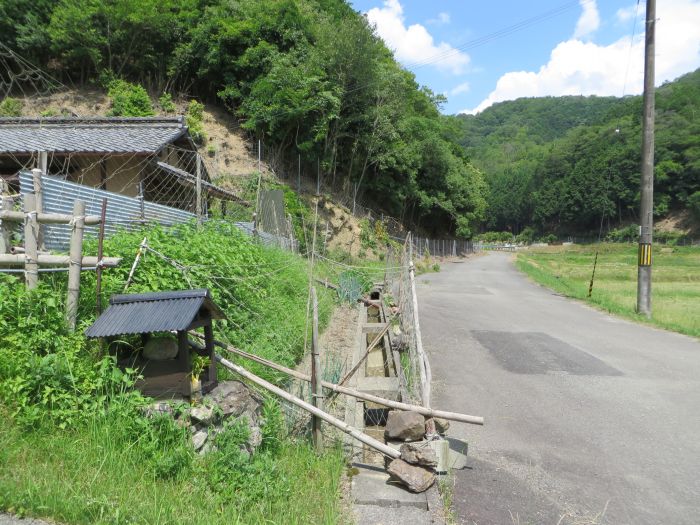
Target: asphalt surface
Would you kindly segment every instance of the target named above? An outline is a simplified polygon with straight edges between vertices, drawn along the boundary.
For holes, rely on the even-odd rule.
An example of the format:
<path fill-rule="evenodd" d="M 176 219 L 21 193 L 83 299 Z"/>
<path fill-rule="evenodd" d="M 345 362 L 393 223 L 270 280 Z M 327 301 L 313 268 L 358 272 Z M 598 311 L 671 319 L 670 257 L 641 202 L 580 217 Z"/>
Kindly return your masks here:
<path fill-rule="evenodd" d="M 469 441 L 468 468 L 455 472 L 454 506 L 459 522 L 478 525 L 537 524 L 665 524 L 700 524 L 700 343 L 695 339 L 614 318 L 534 284 L 514 268 L 511 253 L 492 253 L 457 263 L 447 263 L 439 273 L 420 276 L 418 290 L 422 336 L 433 370 L 433 407 L 486 417 L 485 427 L 453 423 L 449 435 Z"/>

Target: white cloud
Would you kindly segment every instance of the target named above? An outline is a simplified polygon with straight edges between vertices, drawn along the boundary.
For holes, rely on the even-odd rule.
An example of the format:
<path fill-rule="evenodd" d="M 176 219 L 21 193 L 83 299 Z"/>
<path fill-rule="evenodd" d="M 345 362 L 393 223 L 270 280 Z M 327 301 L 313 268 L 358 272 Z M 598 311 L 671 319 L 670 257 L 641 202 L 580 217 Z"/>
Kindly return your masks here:
<path fill-rule="evenodd" d="M 551 53 L 549 61 L 537 71 L 520 71 L 505 73 L 497 82 L 496 88 L 475 109 L 463 111 L 467 113 L 477 113 L 497 102 L 523 97 L 577 95 L 619 96 L 623 94 L 639 94 L 643 87 L 643 68 L 644 40 L 643 35 L 637 35 L 630 50 L 630 36 L 624 37 L 606 46 L 574 39 L 559 43 Z M 700 0 L 667 0 L 658 5 L 656 31 L 656 81 L 657 85 L 700 67 Z M 638 27 L 643 27 L 643 21 L 639 21 Z"/>
<path fill-rule="evenodd" d="M 637 12 L 637 6 L 633 5 L 624 8 L 617 9 L 616 16 L 618 23 L 625 23 L 629 21 L 634 17 Z M 642 8 L 642 13 L 644 10 Z"/>
<path fill-rule="evenodd" d="M 470 84 L 467 82 L 463 82 L 455 87 L 450 91 L 450 95 L 456 95 L 468 92 L 470 89 Z"/>
<path fill-rule="evenodd" d="M 385 0 L 383 7 L 370 9 L 366 14 L 370 23 L 376 26 L 376 30 L 378 34 L 394 52 L 397 60 L 405 64 L 423 64 L 429 62 L 438 68 L 456 74 L 462 73 L 470 60 L 467 54 L 455 49 L 445 42 L 435 43 L 434 38 L 422 24 L 415 24 L 406 27 L 401 3 L 397 0 Z"/>
<path fill-rule="evenodd" d="M 451 18 L 449 13 L 445 12 L 440 12 L 436 18 L 431 19 L 427 20 L 427 24 L 440 25 L 445 25 L 451 23 Z"/>
<path fill-rule="evenodd" d="M 598 29 L 600 25 L 600 16 L 598 10 L 597 5 L 595 0 L 578 0 L 583 9 L 582 13 L 577 22 L 573 37 L 574 38 L 582 38 L 590 35 Z"/>

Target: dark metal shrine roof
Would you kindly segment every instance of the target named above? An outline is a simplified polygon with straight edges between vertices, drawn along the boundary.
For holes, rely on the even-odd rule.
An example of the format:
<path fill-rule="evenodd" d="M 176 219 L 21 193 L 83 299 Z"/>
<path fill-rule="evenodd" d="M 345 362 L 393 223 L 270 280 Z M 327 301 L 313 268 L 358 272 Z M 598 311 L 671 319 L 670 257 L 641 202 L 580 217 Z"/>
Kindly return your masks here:
<path fill-rule="evenodd" d="M 195 319 L 201 310 L 205 310 L 212 319 L 226 319 L 225 315 L 213 302 L 207 289 L 189 290 L 135 294 L 114 295 L 110 299 L 110 306 L 85 332 L 87 337 L 106 337 L 129 334 L 137 334 L 176 330 L 186 330 Z"/>
<path fill-rule="evenodd" d="M 187 129 L 183 117 L 110 117 L 88 118 L 66 117 L 32 118 L 0 118 L 0 153 L 33 153 L 39 151 L 45 151 L 57 153 L 92 153 L 96 154 L 115 153 L 134 153 L 149 154 L 156 153 L 169 144 L 187 135 Z"/>

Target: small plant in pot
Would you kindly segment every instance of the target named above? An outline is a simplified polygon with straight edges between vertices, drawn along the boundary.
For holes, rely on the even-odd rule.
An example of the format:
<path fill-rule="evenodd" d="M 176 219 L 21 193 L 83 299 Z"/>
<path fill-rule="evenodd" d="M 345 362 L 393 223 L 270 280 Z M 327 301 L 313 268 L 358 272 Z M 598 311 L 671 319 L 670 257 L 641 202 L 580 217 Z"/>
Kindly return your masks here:
<path fill-rule="evenodd" d="M 209 366 L 210 362 L 209 357 L 197 355 L 193 355 L 192 358 L 192 371 L 190 376 L 191 384 L 191 393 L 190 400 L 193 405 L 199 403 L 202 398 L 202 392 L 201 375 L 205 369 Z"/>

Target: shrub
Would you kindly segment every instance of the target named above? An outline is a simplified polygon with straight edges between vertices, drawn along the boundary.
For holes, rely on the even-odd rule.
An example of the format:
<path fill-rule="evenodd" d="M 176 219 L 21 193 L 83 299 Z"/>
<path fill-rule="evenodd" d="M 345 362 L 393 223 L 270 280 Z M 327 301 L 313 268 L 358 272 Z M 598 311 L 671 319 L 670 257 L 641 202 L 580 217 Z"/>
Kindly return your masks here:
<path fill-rule="evenodd" d="M 27 291 L 22 283 L 13 278 L 0 275 L 0 387 L 0 399 L 10 410 L 17 422 L 25 426 L 33 426 L 45 420 L 51 420 L 62 428 L 83 421 L 97 413 L 105 413 L 110 400 L 132 406 L 141 405 L 142 399 L 139 394 L 130 390 L 134 380 L 133 371 L 123 372 L 117 368 L 113 358 L 99 356 L 98 348 L 85 339 L 81 330 L 70 332 L 66 326 L 62 301 L 57 299 L 57 290 L 44 282 L 35 290 Z"/>
<path fill-rule="evenodd" d="M 22 109 L 23 103 L 18 99 L 9 97 L 5 97 L 0 104 L 0 117 L 20 117 L 22 114 Z"/>
<path fill-rule="evenodd" d="M 165 113 L 175 113 L 176 107 L 172 99 L 172 94 L 164 92 L 159 98 L 158 101 L 161 108 Z"/>
<path fill-rule="evenodd" d="M 551 244 L 557 242 L 557 236 L 554 234 L 550 233 L 550 234 L 545 235 L 540 238 L 540 242 L 545 243 Z"/>
<path fill-rule="evenodd" d="M 149 96 L 145 89 L 139 85 L 130 83 L 120 79 L 114 79 L 109 82 L 108 87 L 108 96 L 110 97 L 112 106 L 107 115 L 114 116 L 139 117 L 151 116 L 154 115 L 153 107 Z"/>
<path fill-rule="evenodd" d="M 185 117 L 189 132 L 194 141 L 199 144 L 204 144 L 206 137 L 203 127 L 203 115 L 204 105 L 192 99 L 188 105 Z"/>
<path fill-rule="evenodd" d="M 519 243 L 526 244 L 530 244 L 534 241 L 535 235 L 535 230 L 531 227 L 526 227 L 522 232 L 515 237 L 515 241 Z"/>
<path fill-rule="evenodd" d="M 605 240 L 609 242 L 637 242 L 639 235 L 639 227 L 633 224 L 625 227 L 620 228 L 612 230 L 606 236 Z"/>

